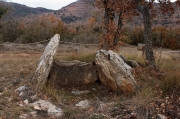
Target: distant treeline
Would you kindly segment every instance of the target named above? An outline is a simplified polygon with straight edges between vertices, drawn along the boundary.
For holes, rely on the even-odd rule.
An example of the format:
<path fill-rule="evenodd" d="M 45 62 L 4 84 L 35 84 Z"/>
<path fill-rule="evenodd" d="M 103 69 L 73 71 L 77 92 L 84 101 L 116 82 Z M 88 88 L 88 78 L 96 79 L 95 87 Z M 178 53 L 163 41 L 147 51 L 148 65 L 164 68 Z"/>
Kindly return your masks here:
<path fill-rule="evenodd" d="M 102 27 L 100 23 L 96 22 L 96 20 L 92 18 L 85 22 L 79 22 L 71 24 L 66 24 L 62 22 L 63 21 L 59 19 L 53 15 L 42 15 L 33 20 L 25 20 L 25 22 L 19 21 L 11 21 L 5 22 L 1 24 L 0 33 L 0 43 L 6 42 L 23 43 L 31 43 L 45 40 L 50 38 L 55 34 L 57 33 L 61 35 L 61 39 L 62 41 L 66 41 L 84 43 L 99 43 L 99 38 L 102 33 Z M 180 49 L 180 29 L 178 28 L 167 28 L 159 26 L 153 28 L 152 32 L 153 40 L 153 46 L 158 47 L 168 48 L 176 50 L 176 49 Z M 132 45 L 137 45 L 138 43 L 142 43 L 144 42 L 143 33 L 143 28 L 139 27 L 132 28 L 128 27 L 125 26 L 122 31 L 122 35 L 119 38 L 119 40 Z"/>

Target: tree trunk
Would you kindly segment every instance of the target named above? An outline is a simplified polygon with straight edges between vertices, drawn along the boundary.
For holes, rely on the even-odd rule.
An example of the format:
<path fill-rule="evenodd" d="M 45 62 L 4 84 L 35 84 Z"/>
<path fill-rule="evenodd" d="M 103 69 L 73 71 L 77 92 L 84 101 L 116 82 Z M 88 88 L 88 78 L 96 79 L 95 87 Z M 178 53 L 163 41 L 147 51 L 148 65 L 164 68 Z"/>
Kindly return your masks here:
<path fill-rule="evenodd" d="M 118 20 L 118 25 L 115 35 L 113 43 L 114 46 L 116 46 L 118 42 L 119 35 L 123 25 L 122 18 L 122 13 L 121 13 L 117 16 L 119 17 Z"/>
<path fill-rule="evenodd" d="M 154 65 L 155 65 L 155 61 L 153 53 L 152 37 L 152 27 L 151 20 L 150 11 L 148 7 L 144 5 L 143 6 L 140 2 L 140 0 L 136 0 L 136 5 L 138 6 L 136 6 L 139 12 L 143 15 L 144 23 L 144 32 L 145 48 L 145 56 L 146 64 L 147 66 Z"/>
<path fill-rule="evenodd" d="M 145 6 L 144 7 L 142 13 L 143 14 L 144 24 L 144 32 L 145 48 L 146 64 L 147 66 L 152 65 L 154 65 L 155 61 L 153 53 L 152 37 L 152 30 L 151 17 L 149 12 L 149 8 Z"/>
<path fill-rule="evenodd" d="M 104 35 L 107 35 L 108 31 L 108 27 L 107 29 L 109 23 L 109 19 L 108 12 L 107 4 L 105 4 L 105 8 L 104 19 Z M 103 45 L 103 49 L 107 51 L 108 49 L 108 42 L 106 38 L 104 38 Z"/>
<path fill-rule="evenodd" d="M 104 17 L 104 33 L 105 37 L 103 43 L 103 49 L 107 51 L 108 49 L 109 51 L 109 42 L 107 38 L 107 35 L 111 33 L 109 32 L 111 32 L 109 26 L 111 22 L 112 24 L 112 22 L 114 19 L 115 15 L 114 10 L 108 7 L 108 4 L 109 0 L 105 0 L 103 1 L 105 10 Z"/>

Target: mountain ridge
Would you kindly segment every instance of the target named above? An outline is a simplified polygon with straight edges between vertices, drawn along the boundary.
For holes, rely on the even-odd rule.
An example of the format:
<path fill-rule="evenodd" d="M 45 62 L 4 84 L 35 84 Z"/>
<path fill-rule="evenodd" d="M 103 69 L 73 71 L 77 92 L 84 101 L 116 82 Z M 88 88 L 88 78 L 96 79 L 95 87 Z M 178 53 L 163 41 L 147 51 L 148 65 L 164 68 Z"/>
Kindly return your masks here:
<path fill-rule="evenodd" d="M 68 24 L 80 21 L 87 21 L 89 18 L 94 17 L 93 14 L 98 11 L 92 4 L 95 0 L 78 0 L 74 2 L 73 2 L 66 6 L 58 10 L 51 10 L 44 8 L 40 7 L 34 8 L 28 7 L 28 6 L 15 3 L 9 3 L 0 1 L 0 6 L 2 6 L 6 7 L 10 9 L 8 13 L 5 17 L 4 20 L 10 20 L 22 17 L 30 16 L 30 17 L 34 15 L 45 14 L 53 14 L 57 17 L 62 19 L 62 21 Z M 153 19 L 153 25 L 159 25 L 167 27 L 175 27 L 178 25 L 180 25 L 180 8 L 178 8 L 175 10 L 175 14 L 169 18 L 167 15 L 162 15 L 162 14 L 158 12 L 157 15 L 157 17 Z M 134 17 L 130 24 L 137 25 L 142 25 L 143 21 L 142 15 L 141 17 Z M 103 12 L 99 13 L 96 13 L 96 16 L 100 16 L 100 14 L 103 18 Z M 158 4 L 154 5 L 157 6 L 157 5 Z"/>
<path fill-rule="evenodd" d="M 19 4 L 18 3 L 6 2 L 0 1 L 0 7 L 3 7 L 8 8 L 8 12 L 4 18 L 4 20 L 12 20 L 17 18 L 24 17 L 34 14 L 38 14 L 49 13 L 53 12 L 55 10 L 51 10 L 44 8 L 40 8 L 42 7 L 35 8 L 29 7 L 25 5 Z"/>

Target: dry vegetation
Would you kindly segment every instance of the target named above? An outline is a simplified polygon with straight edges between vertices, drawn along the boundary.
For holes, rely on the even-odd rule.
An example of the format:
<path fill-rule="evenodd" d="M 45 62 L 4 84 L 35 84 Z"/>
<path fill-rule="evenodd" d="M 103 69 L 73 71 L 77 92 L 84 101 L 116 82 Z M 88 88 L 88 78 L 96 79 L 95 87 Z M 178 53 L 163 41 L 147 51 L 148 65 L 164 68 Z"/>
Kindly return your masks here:
<path fill-rule="evenodd" d="M 180 89 L 180 61 L 180 56 L 174 53 L 169 53 L 165 50 L 161 51 L 161 58 L 159 59 L 160 55 L 156 55 L 157 59 L 157 64 L 158 68 L 151 70 L 151 68 L 144 67 L 143 57 L 141 52 L 136 50 L 136 47 L 123 47 L 119 49 L 119 53 L 124 55 L 129 59 L 133 59 L 140 63 L 141 67 L 134 69 L 133 73 L 137 81 L 140 85 L 140 89 L 136 94 L 132 95 L 118 95 L 107 88 L 98 83 L 94 85 L 87 87 L 80 87 L 76 89 L 72 88 L 63 88 L 57 89 L 48 87 L 44 88 L 44 92 L 38 96 L 42 98 L 49 100 L 64 110 L 63 119 L 102 119 L 119 118 L 123 119 L 128 118 L 133 118 L 135 115 L 138 119 L 147 118 L 155 118 L 157 114 L 161 114 L 165 115 L 170 118 L 179 118 Z M 23 114 L 32 112 L 34 108 L 27 106 L 20 106 L 20 104 L 23 104 L 24 99 L 18 96 L 14 91 L 17 87 L 24 85 L 28 85 L 33 88 L 34 86 L 30 84 L 33 76 L 39 59 L 43 50 L 38 51 L 34 50 L 26 49 L 26 51 L 19 50 L 15 48 L 8 51 L 3 51 L 1 48 L 0 57 L 0 118 L 6 119 L 7 118 L 17 118 Z M 85 46 L 61 44 L 55 58 L 57 60 L 63 59 L 64 60 L 73 60 L 75 59 L 83 61 L 93 61 L 94 59 L 95 53 L 98 48 L 94 46 Z M 79 101 L 88 99 L 91 103 L 91 107 L 87 110 L 82 110 L 75 107 L 75 103 L 76 105 Z M 76 96 L 71 93 L 72 90 L 78 90 L 90 90 L 90 93 Z M 38 111 L 38 116 L 35 118 L 52 118 L 48 117 L 46 112 Z M 161 50 L 156 50 L 157 52 Z M 33 94 L 35 92 L 30 92 Z"/>

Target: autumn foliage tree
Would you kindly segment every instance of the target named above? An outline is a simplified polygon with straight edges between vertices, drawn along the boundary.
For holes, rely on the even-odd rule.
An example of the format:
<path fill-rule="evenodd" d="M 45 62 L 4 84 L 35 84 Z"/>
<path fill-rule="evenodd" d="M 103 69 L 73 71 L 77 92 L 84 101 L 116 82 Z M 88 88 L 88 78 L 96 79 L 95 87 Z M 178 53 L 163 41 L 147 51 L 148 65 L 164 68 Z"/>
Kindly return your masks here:
<path fill-rule="evenodd" d="M 117 45 L 119 36 L 120 36 L 122 27 L 123 25 L 123 19 L 127 17 L 131 17 L 132 14 L 134 14 L 134 12 L 130 5 L 128 0 L 97 0 L 96 5 L 99 9 L 100 8 L 104 9 L 104 33 L 102 38 L 103 40 L 101 41 L 103 49 L 107 50 L 112 49 Z M 115 20 L 114 22 L 115 16 L 118 16 L 118 23 L 116 27 L 115 22 Z"/>
<path fill-rule="evenodd" d="M 153 3 L 156 1 L 154 0 L 97 0 L 97 4 L 98 8 L 99 6 L 104 9 L 104 34 L 103 41 L 101 41 L 103 44 L 103 49 L 108 50 L 112 47 L 116 45 L 117 45 L 117 40 L 119 36 L 120 34 L 121 36 L 121 29 L 123 25 L 122 20 L 127 17 L 131 17 L 138 14 L 142 15 L 144 20 L 143 19 L 144 27 L 144 35 L 145 49 L 145 53 L 146 63 L 149 67 L 149 65 L 153 65 L 155 64 L 154 53 L 153 55 L 152 35 L 152 24 L 151 22 L 153 17 L 155 17 L 157 11 L 161 11 L 164 14 L 172 15 L 174 12 L 174 8 L 171 1 L 169 0 L 158 0 L 160 6 L 159 9 L 155 9 L 153 5 Z M 119 16 L 118 17 L 118 23 L 117 27 L 115 26 L 114 21 L 115 15 Z M 176 2 L 178 6 L 179 4 L 179 0 Z"/>

